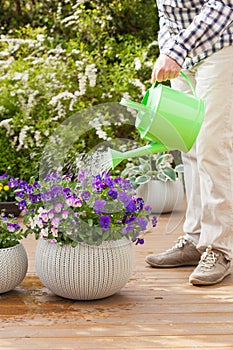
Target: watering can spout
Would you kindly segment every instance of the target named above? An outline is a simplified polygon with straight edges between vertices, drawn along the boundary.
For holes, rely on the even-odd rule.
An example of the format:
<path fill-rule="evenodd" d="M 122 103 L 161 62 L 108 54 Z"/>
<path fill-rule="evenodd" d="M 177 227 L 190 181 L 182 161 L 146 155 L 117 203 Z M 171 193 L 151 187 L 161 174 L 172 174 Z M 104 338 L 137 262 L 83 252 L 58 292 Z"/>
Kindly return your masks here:
<path fill-rule="evenodd" d="M 111 158 L 111 166 L 113 170 L 119 163 L 126 159 L 144 156 L 146 155 L 168 151 L 168 149 L 165 145 L 158 143 L 153 143 L 145 146 L 125 152 L 122 152 L 114 150 L 110 148 L 108 149 L 110 160 Z"/>

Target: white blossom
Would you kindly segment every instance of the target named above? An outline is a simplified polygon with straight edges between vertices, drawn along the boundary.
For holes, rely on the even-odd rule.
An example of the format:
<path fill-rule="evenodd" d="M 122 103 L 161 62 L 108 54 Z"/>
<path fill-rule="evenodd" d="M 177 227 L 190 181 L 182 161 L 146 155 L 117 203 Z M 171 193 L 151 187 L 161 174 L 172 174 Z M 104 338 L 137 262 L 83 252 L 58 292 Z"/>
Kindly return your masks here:
<path fill-rule="evenodd" d="M 0 127 L 5 127 L 7 131 L 7 133 L 8 135 L 12 135 L 12 132 L 10 123 L 12 122 L 13 118 L 8 118 L 10 119 L 5 119 L 0 122 Z"/>
<path fill-rule="evenodd" d="M 97 70 L 95 64 L 89 64 L 91 65 L 87 65 L 85 69 L 85 75 L 88 77 L 89 81 L 91 87 L 94 87 L 96 84 L 96 74 Z"/>
<path fill-rule="evenodd" d="M 140 70 L 142 65 L 141 66 L 141 62 L 139 58 L 137 56 L 134 60 L 135 68 L 135 70 Z"/>

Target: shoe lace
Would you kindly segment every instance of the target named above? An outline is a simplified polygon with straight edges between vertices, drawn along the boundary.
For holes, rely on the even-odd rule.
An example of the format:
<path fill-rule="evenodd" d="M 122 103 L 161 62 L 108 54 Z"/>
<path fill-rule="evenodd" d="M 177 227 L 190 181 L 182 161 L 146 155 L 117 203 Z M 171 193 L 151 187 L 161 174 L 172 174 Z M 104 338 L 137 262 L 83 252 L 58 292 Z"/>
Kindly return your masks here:
<path fill-rule="evenodd" d="M 212 250 L 211 246 L 210 245 L 202 255 L 200 261 L 200 265 L 205 268 L 210 269 L 214 266 L 215 266 L 217 259 L 219 255 Z"/>
<path fill-rule="evenodd" d="M 175 249 L 180 248 L 181 248 L 187 243 L 187 239 L 182 236 L 178 237 L 178 239 L 176 243 L 173 247 L 168 249 L 167 252 L 172 251 Z"/>

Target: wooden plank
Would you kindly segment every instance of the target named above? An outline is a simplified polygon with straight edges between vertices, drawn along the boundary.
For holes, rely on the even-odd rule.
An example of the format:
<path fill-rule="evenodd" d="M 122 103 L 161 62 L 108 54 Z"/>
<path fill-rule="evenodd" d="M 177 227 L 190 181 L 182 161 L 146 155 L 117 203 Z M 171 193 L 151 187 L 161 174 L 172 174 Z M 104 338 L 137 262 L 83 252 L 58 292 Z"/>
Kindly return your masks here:
<path fill-rule="evenodd" d="M 35 343 L 35 338 L 13 338 L 0 340 L 0 344 L 1 350 L 73 350 L 86 349 L 84 350 L 93 349 L 119 349 L 117 350 L 126 349 L 135 349 L 139 350 L 148 349 L 197 349 L 218 349 L 216 350 L 232 349 L 233 344 L 232 337 L 221 335 L 214 335 L 212 336 L 193 336 L 192 338 L 185 336 L 172 336 L 130 337 L 103 337 L 99 336 L 94 339 L 89 337 L 83 338 L 62 338 L 62 337 L 53 339 L 49 344 L 48 342 L 48 338 L 37 338 Z"/>

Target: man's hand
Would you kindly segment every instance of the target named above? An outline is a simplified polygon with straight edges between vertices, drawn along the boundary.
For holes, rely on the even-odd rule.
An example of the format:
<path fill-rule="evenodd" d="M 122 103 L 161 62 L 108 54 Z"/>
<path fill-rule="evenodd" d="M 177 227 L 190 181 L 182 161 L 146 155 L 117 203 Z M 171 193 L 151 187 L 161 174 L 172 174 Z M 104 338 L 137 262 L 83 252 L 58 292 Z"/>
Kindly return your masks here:
<path fill-rule="evenodd" d="M 163 54 L 160 54 L 154 66 L 154 67 L 151 78 L 151 83 L 157 81 L 159 82 L 169 80 L 177 77 L 178 76 L 181 69 L 180 65 L 175 61 L 169 57 Z"/>

